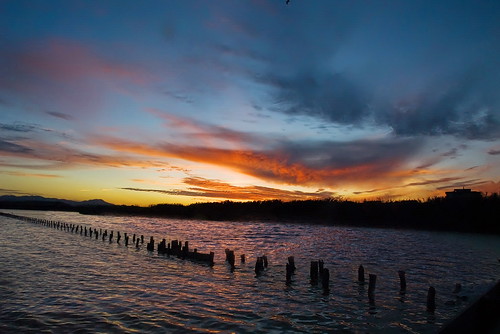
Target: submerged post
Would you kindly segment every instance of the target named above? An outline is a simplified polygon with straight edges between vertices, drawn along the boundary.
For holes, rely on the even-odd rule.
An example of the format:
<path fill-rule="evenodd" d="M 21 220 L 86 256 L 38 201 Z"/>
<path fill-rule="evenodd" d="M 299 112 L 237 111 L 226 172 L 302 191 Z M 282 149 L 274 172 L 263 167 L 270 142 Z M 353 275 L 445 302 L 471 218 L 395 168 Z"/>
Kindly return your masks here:
<path fill-rule="evenodd" d="M 245 263 L 246 261 L 246 259 L 245 254 L 241 254 L 240 259 L 241 259 L 241 263 Z"/>

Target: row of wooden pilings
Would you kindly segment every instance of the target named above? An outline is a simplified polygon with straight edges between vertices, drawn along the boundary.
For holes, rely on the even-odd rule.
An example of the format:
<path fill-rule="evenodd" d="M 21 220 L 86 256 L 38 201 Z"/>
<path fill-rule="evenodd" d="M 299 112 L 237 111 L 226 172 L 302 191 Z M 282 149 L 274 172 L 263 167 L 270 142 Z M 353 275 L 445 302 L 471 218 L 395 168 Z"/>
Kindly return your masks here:
<path fill-rule="evenodd" d="M 0 216 L 8 217 L 78 234 L 88 237 L 97 239 L 102 238 L 103 241 L 108 240 L 112 244 L 114 237 L 114 232 L 105 230 L 88 227 L 76 224 L 71 224 L 59 221 L 21 216 L 0 212 Z M 196 249 L 190 251 L 188 240 L 183 245 L 181 241 L 173 240 L 167 243 L 166 238 L 157 244 L 157 250 L 158 254 L 173 255 L 183 259 L 187 259 L 214 265 L 214 251 L 207 254 L 199 253 Z M 310 262 L 310 281 L 312 285 L 318 285 L 320 281 L 324 294 L 330 293 L 330 274 L 329 269 L 324 267 L 324 262 L 321 260 Z M 368 299 L 370 304 L 374 305 L 375 301 L 375 292 L 377 277 L 375 274 L 368 274 Z M 269 266 L 268 256 L 264 255 L 256 258 L 255 269 L 256 277 L 260 276 Z M 292 284 L 292 278 L 296 271 L 295 260 L 293 256 L 289 256 L 286 265 L 286 284 Z M 436 291 L 434 287 L 430 286 L 427 293 L 427 311 L 433 313 L 436 308 L 435 297 L 436 299 Z M 233 250 L 225 249 L 226 259 L 230 267 L 231 271 L 235 271 L 235 254 Z M 404 294 L 406 291 L 406 276 L 405 271 L 398 271 L 398 275 L 400 280 L 400 293 Z M 132 242 L 138 250 L 144 242 L 144 235 L 140 235 L 133 234 L 132 238 Z M 358 269 L 358 282 L 365 285 L 365 270 L 362 264 Z M 146 246 L 147 251 L 153 252 L 155 249 L 155 239 L 151 237 Z M 125 247 L 129 245 L 129 234 L 123 233 Z M 115 241 L 119 244 L 122 237 L 121 233 L 117 232 Z M 246 263 L 246 257 L 244 253 L 240 257 L 241 263 Z M 458 283 L 453 292 L 458 293 L 462 287 Z"/>
<path fill-rule="evenodd" d="M 109 239 L 109 243 L 113 243 L 115 236 L 113 231 L 98 229 L 76 224 L 72 224 L 59 221 L 22 216 L 5 213 L 0 212 L 0 215 L 45 226 L 56 229 L 82 235 L 83 236 L 97 239 L 101 238 L 103 242 Z M 156 247 L 158 254 L 171 256 L 176 256 L 182 259 L 186 259 L 206 263 L 210 265 L 214 265 L 214 251 L 207 254 L 198 252 L 196 248 L 192 251 L 189 248 L 189 242 L 187 241 L 183 244 L 181 241 L 173 240 L 167 243 L 165 238 Z M 144 235 L 140 235 L 133 234 L 132 239 L 132 243 L 138 250 L 144 243 Z M 146 245 L 146 249 L 152 253 L 155 249 L 155 240 L 151 236 L 149 241 Z M 128 247 L 130 242 L 130 234 L 123 233 L 124 245 Z M 122 234 L 117 230 L 116 237 L 116 243 L 121 245 Z"/>

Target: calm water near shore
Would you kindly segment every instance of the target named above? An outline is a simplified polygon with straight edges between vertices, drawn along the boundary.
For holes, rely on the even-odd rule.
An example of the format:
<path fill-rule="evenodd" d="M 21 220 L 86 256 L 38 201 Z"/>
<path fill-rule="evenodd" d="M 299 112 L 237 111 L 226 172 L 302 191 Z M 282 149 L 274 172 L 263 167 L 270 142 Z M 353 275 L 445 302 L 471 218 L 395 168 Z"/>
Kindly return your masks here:
<path fill-rule="evenodd" d="M 434 333 L 490 287 L 500 278 L 500 237 L 468 234 L 251 222 L 221 222 L 132 217 L 86 216 L 71 212 L 50 212 L 2 210 L 13 214 L 49 219 L 133 234 L 143 234 L 145 238 L 190 241 L 190 247 L 205 253 L 215 251 L 215 263 L 213 267 L 147 252 L 145 243 L 140 249 L 108 242 L 0 216 L 0 332 L 83 333 L 248 332 L 305 332 Z M 325 267 L 330 269 L 330 294 L 324 295 L 321 287 L 309 283 L 309 262 L 324 259 Z M 357 268 L 362 263 L 367 273 L 378 274 L 374 305 L 370 305 L 367 296 L 368 286 L 357 283 Z M 290 285 L 285 283 L 285 264 L 289 255 L 295 256 L 297 271 Z M 426 310 L 426 295 L 430 284 L 437 289 L 436 312 L 430 315 Z M 256 256 L 268 255 L 269 267 L 261 277 L 255 277 L 254 268 Z M 234 249 L 237 261 L 234 273 L 224 262 L 224 248 Z M 405 270 L 408 284 L 406 295 L 399 294 L 398 270 Z M 452 293 L 456 282 L 464 287 L 458 295 Z M 247 262 L 240 264 L 239 254 L 246 254 Z"/>

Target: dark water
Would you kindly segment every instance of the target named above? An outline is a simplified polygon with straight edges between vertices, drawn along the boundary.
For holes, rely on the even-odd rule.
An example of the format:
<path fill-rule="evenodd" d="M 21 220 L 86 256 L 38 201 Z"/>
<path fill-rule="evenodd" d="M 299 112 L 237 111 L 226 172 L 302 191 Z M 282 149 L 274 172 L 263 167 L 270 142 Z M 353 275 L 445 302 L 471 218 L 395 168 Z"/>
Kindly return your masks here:
<path fill-rule="evenodd" d="M 500 278 L 500 237 L 400 230 L 316 226 L 249 222 L 216 222 L 128 217 L 85 216 L 73 213 L 2 210 L 14 214 L 51 219 L 122 232 L 144 234 L 145 238 L 190 240 L 190 247 L 205 253 L 215 251 L 214 267 L 146 252 L 145 246 L 139 250 L 121 245 L 0 216 L 0 332 L 73 333 L 127 333 L 246 332 L 279 333 L 283 332 L 434 333 Z M 322 258 L 331 276 L 330 294 L 324 295 L 320 286 L 312 286 L 309 281 L 309 262 Z M 374 305 L 369 305 L 366 286 L 357 283 L 357 267 L 362 263 L 367 273 L 378 274 Z M 290 286 L 285 284 L 285 262 L 289 255 L 295 255 L 297 271 Z M 426 294 L 430 284 L 437 289 L 437 308 L 434 314 L 426 312 Z M 270 266 L 262 276 L 256 278 L 254 271 L 255 257 L 268 255 Z M 237 259 L 234 273 L 224 262 L 224 248 L 234 249 Z M 406 270 L 408 285 L 406 295 L 399 294 L 398 270 Z M 455 283 L 462 283 L 463 289 L 459 296 L 452 293 Z M 244 265 L 239 262 L 239 255 L 245 253 L 248 260 Z"/>

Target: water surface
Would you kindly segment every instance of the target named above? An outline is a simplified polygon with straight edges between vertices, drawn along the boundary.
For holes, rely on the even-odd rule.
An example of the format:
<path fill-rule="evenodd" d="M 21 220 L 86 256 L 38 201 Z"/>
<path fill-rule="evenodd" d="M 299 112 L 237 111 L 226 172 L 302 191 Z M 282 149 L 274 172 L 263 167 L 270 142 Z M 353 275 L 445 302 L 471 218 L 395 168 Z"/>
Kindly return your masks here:
<path fill-rule="evenodd" d="M 321 226 L 252 222 L 221 222 L 132 217 L 88 216 L 75 213 L 2 210 L 14 214 L 50 219 L 121 232 L 143 234 L 146 238 L 189 241 L 191 247 L 205 253 L 215 251 L 215 263 L 213 267 L 147 252 L 144 245 L 139 249 L 117 244 L 0 216 L 0 265 L 0 332 L 94 333 L 237 332 L 305 332 L 433 333 L 467 306 L 471 301 L 492 286 L 500 276 L 500 238 L 496 236 L 419 231 Z M 321 258 L 331 273 L 330 294 L 324 294 L 320 286 L 311 285 L 309 279 L 309 262 Z M 367 273 L 378 274 L 374 306 L 367 301 L 367 286 L 357 283 L 357 268 L 362 263 Z M 426 311 L 426 293 L 430 284 L 437 289 L 437 309 L 433 315 Z M 295 256 L 297 271 L 290 285 L 285 283 L 285 264 L 289 255 Z M 254 267 L 256 256 L 268 255 L 270 265 L 263 275 L 255 278 Z M 237 259 L 234 273 L 224 262 L 224 248 L 234 249 Z M 397 270 L 405 270 L 408 285 L 406 294 L 400 294 Z M 456 283 L 461 283 L 464 289 L 458 295 L 451 293 Z M 247 262 L 242 264 L 239 260 L 239 254 L 246 254 Z"/>

